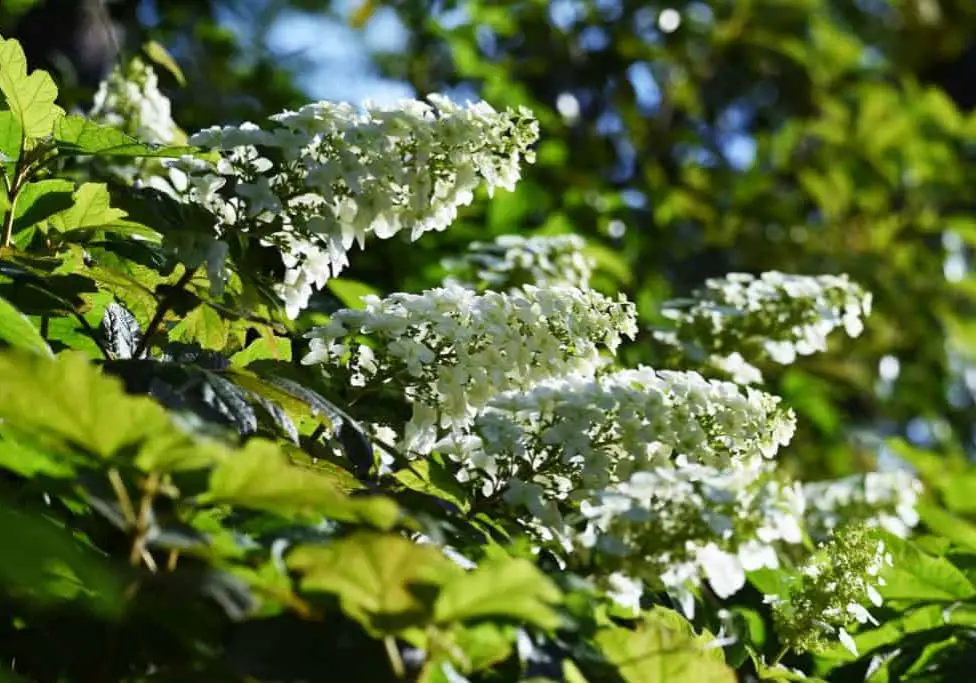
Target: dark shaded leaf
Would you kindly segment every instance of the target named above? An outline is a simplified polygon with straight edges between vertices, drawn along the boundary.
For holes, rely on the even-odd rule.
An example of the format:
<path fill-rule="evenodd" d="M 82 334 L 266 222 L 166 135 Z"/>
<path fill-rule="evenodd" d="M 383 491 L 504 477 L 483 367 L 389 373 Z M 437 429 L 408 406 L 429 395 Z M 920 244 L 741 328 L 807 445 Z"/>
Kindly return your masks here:
<path fill-rule="evenodd" d="M 246 435 L 255 432 L 257 428 L 257 417 L 248 400 L 248 393 L 230 381 L 212 371 L 200 370 L 201 374 L 204 379 L 201 389 L 203 401 L 214 408 L 230 422 L 241 434 Z"/>
<path fill-rule="evenodd" d="M 122 305 L 114 302 L 106 308 L 102 322 L 102 328 L 109 349 L 115 358 L 124 359 L 133 359 L 141 338 L 141 333 L 139 323 L 131 313 Z"/>

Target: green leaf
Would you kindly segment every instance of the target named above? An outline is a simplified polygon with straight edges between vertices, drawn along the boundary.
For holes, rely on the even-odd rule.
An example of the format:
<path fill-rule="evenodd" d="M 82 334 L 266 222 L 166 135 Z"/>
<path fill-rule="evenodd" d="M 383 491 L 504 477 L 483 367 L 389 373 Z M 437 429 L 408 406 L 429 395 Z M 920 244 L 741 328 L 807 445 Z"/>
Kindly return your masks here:
<path fill-rule="evenodd" d="M 553 582 L 528 560 L 521 558 L 494 558 L 484 562 L 476 569 L 444 585 L 434 607 L 434 616 L 438 623 L 473 620 L 489 617 L 502 618 L 548 630 L 555 630 L 562 621 L 552 607 L 562 601 L 562 594 Z"/>
<path fill-rule="evenodd" d="M 877 649 L 897 643 L 907 635 L 942 628 L 953 623 L 952 618 L 956 610 L 947 609 L 944 605 L 933 604 L 910 610 L 888 621 L 877 628 L 862 631 L 852 636 L 861 657 Z M 817 654 L 831 661 L 830 667 L 859 659 L 842 645 L 838 643 Z M 968 615 L 962 613 L 963 620 Z"/>
<path fill-rule="evenodd" d="M 77 475 L 72 459 L 50 453 L 34 447 L 28 443 L 17 439 L 14 435 L 0 432 L 0 467 L 27 478 L 40 475 L 52 478 L 72 478 Z"/>
<path fill-rule="evenodd" d="M 464 652 L 466 663 L 465 672 L 473 672 L 482 671 L 508 658 L 512 652 L 516 638 L 515 627 L 510 625 L 504 625 L 488 622 L 483 622 L 466 627 L 459 631 L 455 638 L 455 644 Z"/>
<path fill-rule="evenodd" d="M 23 129 L 17 117 L 11 110 L 0 111 L 0 152 L 6 159 L 5 164 L 15 162 L 20 157 L 20 149 L 23 137 Z"/>
<path fill-rule="evenodd" d="M 14 231 L 18 232 L 31 226 L 43 223 L 56 214 L 69 210 L 73 206 L 75 185 L 71 182 L 60 178 L 52 178 L 29 183 L 24 186 L 17 198 L 14 223 Z"/>
<path fill-rule="evenodd" d="M 378 8 L 378 3 L 374 0 L 361 0 L 357 7 L 350 13 L 348 21 L 350 26 L 356 29 L 363 29 L 374 14 Z"/>
<path fill-rule="evenodd" d="M 57 87 L 48 73 L 40 70 L 27 74 L 26 58 L 18 40 L 0 38 L 0 91 L 5 97 L 10 111 L 14 113 L 26 136 L 30 138 L 40 138 L 50 134 L 57 118 L 64 115 L 63 110 L 54 104 L 58 94 Z"/>
<path fill-rule="evenodd" d="M 348 497 L 328 478 L 318 473 L 293 465 L 276 444 L 262 439 L 251 439 L 243 450 L 220 463 L 212 473 L 205 499 L 212 502 L 225 503 L 271 512 L 285 516 L 302 515 L 322 515 L 341 521 L 365 523 L 384 529 L 392 528 L 400 514 L 393 500 L 376 496 Z"/>
<path fill-rule="evenodd" d="M 330 279 L 327 284 L 328 289 L 334 294 L 344 307 L 354 309 L 359 309 L 363 308 L 362 297 L 370 295 L 375 295 L 378 293 L 376 289 L 366 284 L 359 281 L 343 278 L 337 278 L 335 279 Z"/>
<path fill-rule="evenodd" d="M 620 628 L 603 629 L 597 633 L 595 640 L 606 658 L 617 668 L 622 679 L 628 683 L 670 683 L 676 681 L 693 681 L 697 683 L 735 683 L 736 675 L 724 662 L 721 648 L 710 647 L 709 638 L 695 635 L 692 626 L 675 612 L 661 607 L 656 607 L 645 614 L 635 630 Z"/>
<path fill-rule="evenodd" d="M 292 347 L 290 338 L 267 335 L 257 339 L 245 348 L 230 357 L 229 362 L 232 367 L 244 368 L 253 361 L 265 359 L 285 361 L 290 362 L 292 358 Z"/>
<path fill-rule="evenodd" d="M 886 540 L 886 546 L 893 555 L 893 566 L 884 573 L 885 585 L 879 587 L 879 591 L 885 599 L 915 601 L 950 601 L 965 600 L 976 596 L 976 589 L 962 571 L 956 567 L 947 558 L 930 556 L 910 542 L 889 536 Z"/>
<path fill-rule="evenodd" d="M 169 331 L 169 337 L 171 341 L 199 344 L 203 349 L 218 350 L 223 350 L 227 343 L 228 335 L 227 323 L 221 315 L 212 307 L 203 302 L 187 314 L 182 320 Z"/>
<path fill-rule="evenodd" d="M 124 585 L 121 579 L 103 557 L 89 546 L 76 539 L 72 533 L 39 514 L 28 514 L 14 509 L 5 501 L 0 507 L 0 545 L 4 550 L 4 561 L 0 563 L 0 582 L 4 594 L 18 596 L 36 604 L 44 605 L 66 601 L 81 601 L 89 610 L 108 616 L 119 616 L 125 601 L 123 595 Z"/>
<path fill-rule="evenodd" d="M 162 44 L 154 40 L 146 42 L 143 46 L 143 51 L 149 59 L 169 72 L 177 81 L 181 87 L 186 87 L 186 80 L 184 74 L 175 60 Z"/>
<path fill-rule="evenodd" d="M 7 352 L 0 354 L 0 417 L 5 423 L 5 430 L 34 445 L 69 457 L 79 455 L 108 459 L 135 453 L 135 463 L 144 470 L 175 471 L 206 466 L 223 457 L 226 451 L 214 443 L 193 439 L 174 425 L 165 409 L 148 397 L 127 395 L 118 380 L 103 375 L 79 353 L 66 353 L 53 360 L 32 354 Z"/>
<path fill-rule="evenodd" d="M 0 296 L 0 341 L 5 342 L 13 347 L 30 351 L 51 357 L 53 354 L 47 343 L 31 322 L 17 309 L 5 299 Z"/>
<path fill-rule="evenodd" d="M 125 212 L 110 206 L 111 200 L 108 190 L 107 185 L 99 183 L 84 183 L 75 190 L 72 196 L 73 204 L 70 208 L 55 215 L 50 218 L 50 224 L 60 232 L 65 233 L 76 230 L 94 229 L 109 225 L 126 217 Z"/>
<path fill-rule="evenodd" d="M 928 500 L 923 500 L 916 506 L 921 519 L 930 530 L 960 547 L 976 553 L 976 526 L 962 518 L 947 511 L 943 508 Z"/>
<path fill-rule="evenodd" d="M 760 681 L 783 681 L 799 683 L 826 683 L 820 679 L 808 677 L 800 671 L 790 669 L 781 664 L 766 664 L 764 660 L 758 656 L 752 648 L 747 648 L 748 652 Z"/>
<path fill-rule="evenodd" d="M 408 467 L 400 470 L 394 475 L 398 481 L 408 488 L 422 493 L 440 498 L 457 506 L 461 511 L 466 512 L 470 509 L 470 502 L 467 495 L 448 468 L 439 454 L 433 454 L 427 458 L 410 462 Z"/>
<path fill-rule="evenodd" d="M 70 115 L 59 119 L 54 129 L 54 139 L 59 152 L 66 154 L 126 157 L 148 157 L 173 158 L 185 155 L 196 155 L 200 151 L 195 148 L 180 146 L 158 146 L 144 143 L 111 126 L 103 125 L 79 115 Z"/>
<path fill-rule="evenodd" d="M 565 683 L 589 683 L 578 668 L 575 663 L 567 659 L 562 662 L 563 676 Z"/>
<path fill-rule="evenodd" d="M 372 532 L 358 532 L 323 546 L 302 546 L 287 555 L 286 561 L 290 569 L 300 574 L 302 591 L 320 591 L 337 595 L 344 612 L 375 633 L 394 633 L 408 627 L 424 625 L 430 621 L 433 603 L 438 587 L 464 572 L 436 548 L 412 542 L 403 537 Z"/>

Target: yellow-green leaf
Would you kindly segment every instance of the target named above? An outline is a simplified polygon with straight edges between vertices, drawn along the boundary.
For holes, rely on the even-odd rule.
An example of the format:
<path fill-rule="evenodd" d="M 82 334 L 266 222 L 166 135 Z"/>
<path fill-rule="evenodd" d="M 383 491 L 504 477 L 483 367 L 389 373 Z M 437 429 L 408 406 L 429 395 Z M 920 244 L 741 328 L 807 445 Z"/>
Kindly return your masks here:
<path fill-rule="evenodd" d="M 377 9 L 377 3 L 373 0 L 363 0 L 355 10 L 349 15 L 349 23 L 353 28 L 360 29 L 366 25 Z"/>
<path fill-rule="evenodd" d="M 736 675 L 724 662 L 721 648 L 709 647 L 708 639 L 695 634 L 691 625 L 676 613 L 665 608 L 657 607 L 648 612 L 634 630 L 618 627 L 603 629 L 596 636 L 595 640 L 605 656 L 617 669 L 622 679 L 628 683 L 671 683 L 675 681 L 693 681 L 697 683 L 736 683 Z"/>
<path fill-rule="evenodd" d="M 53 80 L 47 72 L 39 70 L 32 72 L 28 76 L 26 58 L 18 40 L 0 38 L 0 90 L 6 99 L 10 111 L 14 113 L 26 136 L 30 138 L 40 138 L 51 134 L 55 121 L 64 114 L 63 110 L 54 104 L 58 94 L 57 88 Z"/>
<path fill-rule="evenodd" d="M 530 624 L 543 629 L 555 629 L 562 622 L 552 607 L 562 600 L 562 593 L 551 580 L 529 561 L 523 558 L 498 558 L 486 560 L 476 569 L 455 579 L 444 586 L 435 605 L 435 619 L 440 623 L 480 619 L 485 617 L 506 618 L 518 623 Z"/>
<path fill-rule="evenodd" d="M 202 303 L 192 310 L 176 325 L 170 330 L 169 337 L 174 341 L 199 344 L 203 349 L 221 350 L 227 345 L 228 331 L 227 323 L 219 313 L 209 305 Z"/>
<path fill-rule="evenodd" d="M 338 597 L 343 610 L 373 632 L 394 633 L 405 628 L 424 625 L 430 621 L 433 601 L 439 586 L 464 572 L 433 546 L 417 544 L 399 536 L 367 532 L 358 532 L 327 545 L 298 547 L 286 559 L 289 568 L 301 575 L 301 587 L 303 591 L 332 593 Z"/>
<path fill-rule="evenodd" d="M 143 45 L 143 51 L 152 61 L 166 70 L 176 79 L 180 86 L 186 87 L 186 80 L 184 74 L 178 64 L 166 48 L 157 41 L 151 40 Z"/>
<path fill-rule="evenodd" d="M 10 351 L 0 354 L 0 418 L 4 423 L 5 431 L 28 443 L 67 457 L 82 455 L 99 458 L 134 457 L 136 465 L 145 470 L 173 471 L 204 467 L 223 457 L 226 451 L 214 443 L 194 439 L 175 426 L 164 408 L 149 397 L 128 395 L 119 380 L 104 375 L 80 353 L 65 353 L 52 360 L 41 355 Z"/>
<path fill-rule="evenodd" d="M 304 515 L 322 515 L 341 521 L 365 523 L 384 529 L 392 527 L 399 515 L 398 507 L 391 499 L 374 496 L 352 497 L 344 494 L 331 479 L 316 472 L 294 465 L 275 443 L 261 439 L 251 439 L 245 448 L 220 463 L 211 474 L 206 500 L 273 512 L 283 516 Z"/>
<path fill-rule="evenodd" d="M 269 334 L 258 338 L 244 349 L 231 356 L 230 363 L 231 367 L 244 368 L 252 362 L 264 359 L 287 361 L 291 362 L 292 356 L 291 340 L 285 337 L 278 337 Z"/>
<path fill-rule="evenodd" d="M 5 165 L 16 161 L 19 157 L 21 144 L 23 136 L 23 129 L 18 118 L 11 110 L 0 111 L 0 153 L 5 158 L 1 159 Z"/>
<path fill-rule="evenodd" d="M 53 227 L 63 233 L 74 230 L 95 229 L 109 225 L 125 217 L 127 212 L 111 207 L 107 185 L 100 183 L 84 183 L 77 188 L 72 195 L 73 205 L 69 208 L 50 217 L 50 222 Z"/>

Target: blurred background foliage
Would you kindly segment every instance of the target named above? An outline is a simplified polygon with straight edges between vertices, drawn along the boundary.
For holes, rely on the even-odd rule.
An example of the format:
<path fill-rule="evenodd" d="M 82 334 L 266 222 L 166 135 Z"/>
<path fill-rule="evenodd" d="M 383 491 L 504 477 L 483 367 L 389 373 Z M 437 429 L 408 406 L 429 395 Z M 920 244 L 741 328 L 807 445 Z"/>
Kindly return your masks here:
<path fill-rule="evenodd" d="M 482 97 L 496 107 L 527 105 L 543 124 L 538 160 L 516 192 L 474 205 L 453 228 L 407 248 L 396 240 L 376 243 L 355 258 L 349 276 L 383 292 L 432 286 L 442 275 L 440 261 L 472 241 L 510 232 L 578 232 L 587 238 L 600 265 L 599 289 L 624 291 L 637 302 L 645 326 L 658 325 L 660 304 L 728 271 L 846 272 L 875 294 L 875 313 L 860 340 L 835 340 L 832 353 L 803 360 L 789 369 L 765 368 L 772 390 L 784 395 L 801 416 L 788 466 L 807 477 L 834 476 L 871 466 L 889 453 L 881 438 L 893 436 L 958 457 L 976 452 L 976 283 L 969 257 L 976 240 L 973 188 L 976 177 L 976 5 L 969 0 L 667 0 L 474 0 L 453 2 L 358 0 L 11 0 L 0 5 L 0 32 L 23 40 L 31 64 L 57 73 L 66 103 L 85 108 L 98 81 L 119 57 L 134 54 L 151 39 L 166 46 L 187 79 L 163 76 L 178 121 L 188 132 L 215 123 L 252 120 L 315 98 L 382 99 L 441 91 L 460 99 Z M 628 361 L 662 362 L 646 334 L 627 350 Z"/>

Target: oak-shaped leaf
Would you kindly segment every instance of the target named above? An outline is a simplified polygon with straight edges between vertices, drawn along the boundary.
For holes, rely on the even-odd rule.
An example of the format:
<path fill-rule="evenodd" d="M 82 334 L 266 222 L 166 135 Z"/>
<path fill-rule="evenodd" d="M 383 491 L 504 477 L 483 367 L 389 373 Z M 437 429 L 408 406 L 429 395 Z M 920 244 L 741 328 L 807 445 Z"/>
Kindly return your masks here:
<path fill-rule="evenodd" d="M 305 592 L 326 592 L 336 595 L 344 612 L 361 623 L 368 630 L 377 634 L 392 634 L 407 628 L 422 626 L 430 622 L 433 614 L 433 604 L 440 587 L 464 572 L 435 547 L 415 543 L 400 536 L 367 531 L 361 531 L 327 544 L 300 546 L 286 556 L 288 567 L 301 576 L 300 587 Z"/>
<path fill-rule="evenodd" d="M 435 604 L 434 615 L 437 622 L 444 623 L 491 618 L 503 619 L 548 630 L 555 629 L 562 622 L 554 607 L 562 601 L 562 593 L 555 584 L 530 561 L 524 558 L 494 557 L 483 562 L 471 572 L 460 576 L 444 585 Z"/>
<path fill-rule="evenodd" d="M 27 138 L 38 138 L 50 135 L 56 120 L 64 115 L 64 111 L 54 104 L 58 94 L 57 87 L 48 72 L 37 70 L 27 74 L 27 62 L 23 49 L 17 40 L 0 38 L 0 90 L 5 98 L 9 109 L 15 116 Z"/>
<path fill-rule="evenodd" d="M 230 504 L 252 509 L 270 512 L 286 517 L 297 516 L 324 516 L 339 521 L 366 524 L 384 529 L 392 528 L 399 516 L 398 507 L 391 499 L 377 496 L 350 496 L 341 491 L 334 482 L 320 473 L 294 465 L 275 443 L 259 438 L 248 441 L 242 450 L 218 464 L 211 474 L 208 490 L 203 499 L 210 502 Z"/>
<path fill-rule="evenodd" d="M 725 663 L 721 647 L 717 647 L 709 635 L 696 635 L 691 624 L 674 611 L 661 607 L 655 607 L 644 614 L 634 630 L 622 627 L 603 628 L 596 634 L 595 641 L 608 661 L 615 666 L 621 678 L 628 683 L 669 683 L 673 681 L 694 681 L 698 683 L 736 683 L 736 675 Z"/>
<path fill-rule="evenodd" d="M 224 457 L 227 450 L 215 442 L 195 438 L 176 426 L 164 408 L 149 397 L 127 395 L 119 380 L 104 375 L 80 353 L 65 353 L 54 359 L 13 351 L 0 354 L 0 416 L 6 431 L 27 442 L 70 458 L 84 455 L 97 460 L 131 457 L 135 465 L 146 471 L 173 471 L 205 467 Z"/>

